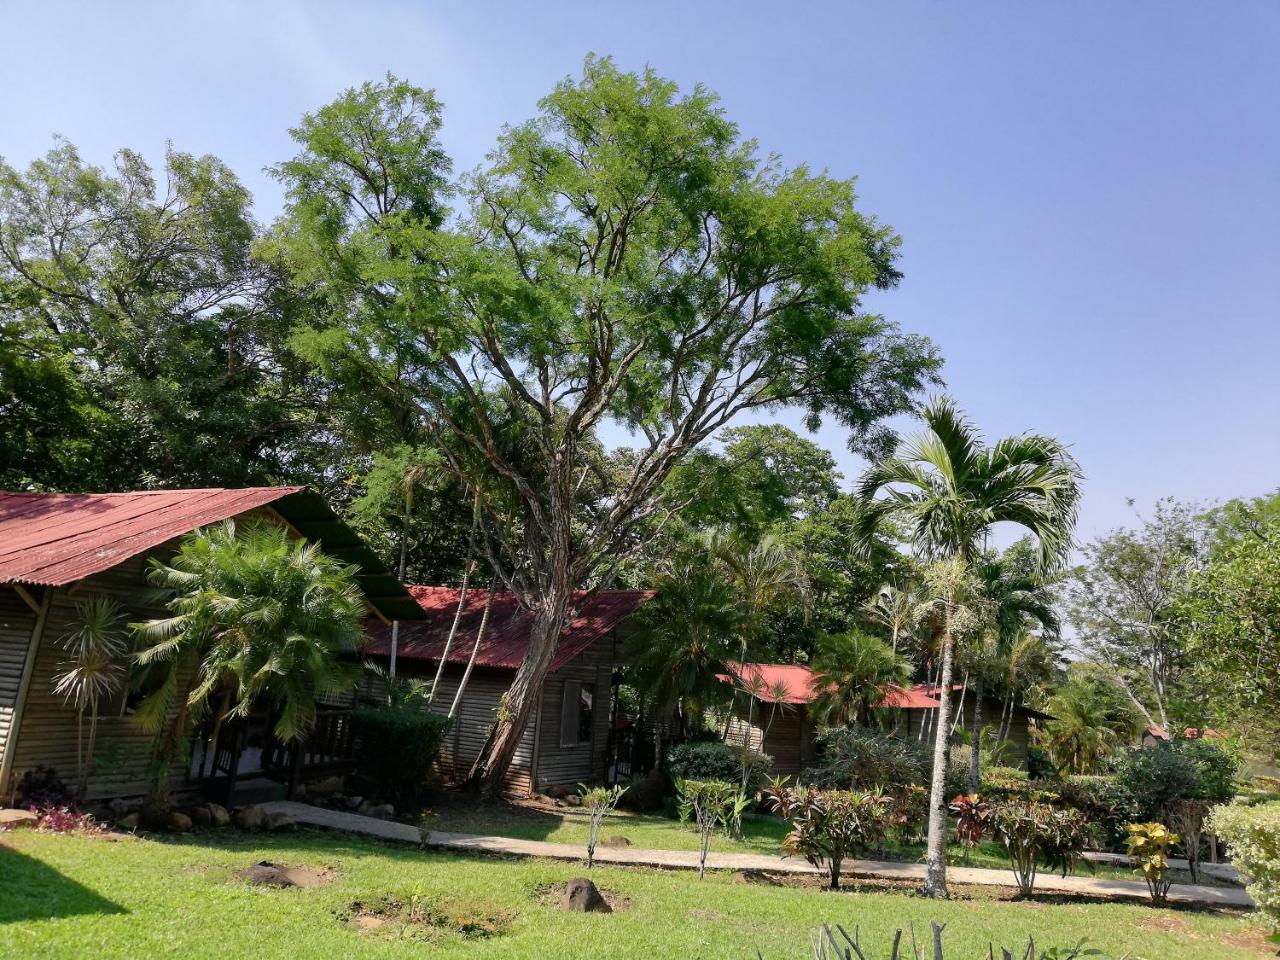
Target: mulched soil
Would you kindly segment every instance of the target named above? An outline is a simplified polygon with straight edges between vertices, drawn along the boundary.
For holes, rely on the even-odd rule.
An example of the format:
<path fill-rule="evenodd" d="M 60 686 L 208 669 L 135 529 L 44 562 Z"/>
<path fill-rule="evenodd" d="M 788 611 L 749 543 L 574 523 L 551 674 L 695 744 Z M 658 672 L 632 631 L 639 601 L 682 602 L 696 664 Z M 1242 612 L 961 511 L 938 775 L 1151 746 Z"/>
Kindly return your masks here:
<path fill-rule="evenodd" d="M 332 881 L 337 873 L 332 867 L 292 866 L 263 860 L 236 873 L 237 878 L 251 885 L 278 888 L 311 888 L 324 885 Z"/>

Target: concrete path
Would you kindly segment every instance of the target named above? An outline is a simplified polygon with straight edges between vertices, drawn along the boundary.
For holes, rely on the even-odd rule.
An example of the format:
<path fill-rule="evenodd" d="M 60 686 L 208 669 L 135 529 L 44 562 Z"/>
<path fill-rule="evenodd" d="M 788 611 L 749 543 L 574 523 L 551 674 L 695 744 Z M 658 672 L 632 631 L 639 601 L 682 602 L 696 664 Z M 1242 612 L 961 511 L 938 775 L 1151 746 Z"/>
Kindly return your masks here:
<path fill-rule="evenodd" d="M 1239 873 L 1233 865 L 1228 863 L 1212 863 L 1202 861 L 1200 865 L 1201 872 L 1229 883 L 1242 883 Z M 1084 852 L 1083 858 L 1095 864 L 1126 867 L 1132 862 L 1127 855 L 1107 852 Z M 1169 858 L 1168 862 L 1171 870 L 1188 871 L 1190 865 L 1186 859 L 1176 858 Z"/>
<path fill-rule="evenodd" d="M 267 813 L 285 813 L 301 823 L 396 841 L 422 843 L 420 832 L 414 826 L 288 801 L 278 801 L 262 804 Z M 466 852 L 575 861 L 585 859 L 584 845 L 431 831 L 425 843 L 428 847 Z M 1081 876 L 1060 877 L 1055 874 L 1042 874 L 1037 878 L 1036 891 L 1106 897 L 1149 898 L 1144 882 Z M 598 847 L 595 858 L 598 863 L 647 866 L 674 869 L 697 869 L 697 852 Z M 756 854 L 711 852 L 707 868 L 740 871 L 761 871 L 817 875 L 818 871 L 803 860 Z M 1186 885 L 1173 885 L 1170 900 L 1214 906 L 1251 907 L 1252 901 L 1243 889 Z M 924 864 L 856 860 L 845 862 L 844 873 L 849 876 L 917 881 L 925 878 Z M 1008 871 L 949 866 L 948 878 L 955 883 L 1011 888 L 1017 884 Z"/>

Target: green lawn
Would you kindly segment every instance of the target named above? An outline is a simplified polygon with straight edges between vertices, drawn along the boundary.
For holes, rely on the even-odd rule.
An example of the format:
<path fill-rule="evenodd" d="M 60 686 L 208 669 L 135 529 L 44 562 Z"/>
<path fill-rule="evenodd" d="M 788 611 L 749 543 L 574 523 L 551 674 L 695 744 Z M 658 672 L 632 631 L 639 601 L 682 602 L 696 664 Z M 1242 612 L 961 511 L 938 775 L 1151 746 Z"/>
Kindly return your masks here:
<path fill-rule="evenodd" d="M 341 958 L 567 958 L 751 958 L 759 947 L 766 958 L 803 958 L 809 930 L 825 920 L 860 926 L 864 937 L 881 946 L 899 924 L 926 927 L 931 919 L 947 923 L 948 958 L 963 960 L 985 954 L 988 937 L 1012 943 L 1031 932 L 1042 946 L 1073 943 L 1083 937 L 1115 957 L 1185 960 L 1266 956 L 1250 925 L 1236 916 L 1125 904 L 1085 903 L 1047 897 L 1036 903 L 1018 903 L 982 890 L 949 902 L 930 902 L 901 891 L 872 886 L 835 894 L 715 873 L 702 883 L 688 872 L 598 868 L 593 875 L 600 887 L 628 901 L 628 908 L 612 915 L 568 915 L 547 904 L 544 892 L 583 872 L 579 865 L 546 861 L 511 861 L 465 857 L 378 844 L 318 830 L 286 835 L 205 834 L 170 840 L 89 838 L 18 832 L 0 836 L 0 957 L 83 958 Z M 506 918 L 507 930 L 483 941 L 446 931 L 431 933 L 428 942 L 406 938 L 397 924 L 362 933 L 350 919 L 353 903 L 376 904 L 388 896 L 419 905 L 430 915 L 470 912 Z M 333 868 L 333 882 L 310 890 L 251 888 L 235 877 L 236 871 L 260 859 Z"/>

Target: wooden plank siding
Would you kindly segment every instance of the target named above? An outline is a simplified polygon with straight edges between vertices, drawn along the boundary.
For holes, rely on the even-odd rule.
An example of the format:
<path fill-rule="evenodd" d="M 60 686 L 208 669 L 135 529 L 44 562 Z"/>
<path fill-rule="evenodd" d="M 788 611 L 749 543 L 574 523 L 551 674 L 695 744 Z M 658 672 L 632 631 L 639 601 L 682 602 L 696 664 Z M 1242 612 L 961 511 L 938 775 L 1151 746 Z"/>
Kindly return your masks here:
<path fill-rule="evenodd" d="M 7 768 L 5 760 L 28 651 L 36 621 L 36 614 L 12 586 L 0 587 L 0 772 Z M 6 785 L 0 782 L 0 798 L 7 795 Z"/>
<path fill-rule="evenodd" d="M 797 776 L 812 765 L 814 752 L 814 727 L 803 705 L 778 705 L 775 713 L 772 704 L 756 704 L 749 724 L 747 704 L 740 701 L 735 707 L 728 725 L 727 743 L 740 746 L 747 743 L 751 749 L 768 755 L 771 760 L 769 770 L 772 775 Z"/>

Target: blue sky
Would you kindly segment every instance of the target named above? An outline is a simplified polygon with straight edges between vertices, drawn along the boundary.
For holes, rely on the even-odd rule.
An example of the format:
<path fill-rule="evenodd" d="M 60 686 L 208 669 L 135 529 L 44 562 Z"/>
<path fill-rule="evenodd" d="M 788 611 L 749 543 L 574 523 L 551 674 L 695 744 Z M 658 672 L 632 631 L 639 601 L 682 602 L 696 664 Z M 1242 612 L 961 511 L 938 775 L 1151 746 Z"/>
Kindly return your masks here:
<path fill-rule="evenodd" d="M 702 81 L 720 93 L 729 115 L 766 150 L 858 179 L 863 206 L 902 232 L 904 283 L 872 303 L 906 328 L 933 336 L 945 356 L 948 389 L 990 436 L 1032 429 L 1070 441 L 1088 477 L 1079 534 L 1086 538 L 1131 518 L 1127 496 L 1144 505 L 1163 495 L 1204 500 L 1262 493 L 1280 485 L 1280 395 L 1275 374 L 1280 334 L 1280 2 L 1260 2 L 818 3 L 230 3 L 46 3 L 0 4 L 0 156 L 24 166 L 62 133 L 98 163 L 125 145 L 158 159 L 167 139 L 185 151 L 214 153 L 229 163 L 255 192 L 261 220 L 277 213 L 280 192 L 261 170 L 290 154 L 287 127 L 344 87 L 391 72 L 436 90 L 446 107 L 444 140 L 461 169 L 478 164 L 501 124 L 529 117 L 538 99 L 592 51 L 614 55 L 627 68 L 650 64 L 686 86 Z M 862 468 L 833 428 L 819 435 L 852 477 Z"/>

